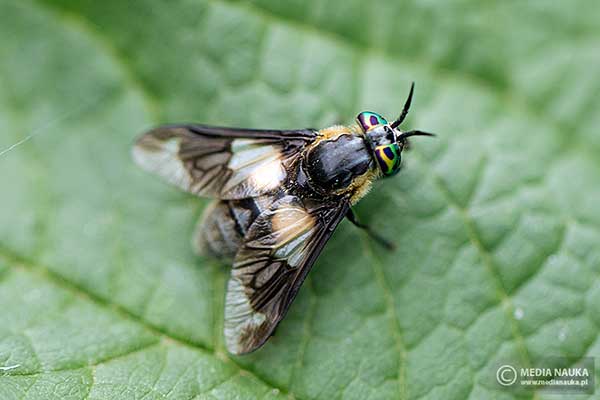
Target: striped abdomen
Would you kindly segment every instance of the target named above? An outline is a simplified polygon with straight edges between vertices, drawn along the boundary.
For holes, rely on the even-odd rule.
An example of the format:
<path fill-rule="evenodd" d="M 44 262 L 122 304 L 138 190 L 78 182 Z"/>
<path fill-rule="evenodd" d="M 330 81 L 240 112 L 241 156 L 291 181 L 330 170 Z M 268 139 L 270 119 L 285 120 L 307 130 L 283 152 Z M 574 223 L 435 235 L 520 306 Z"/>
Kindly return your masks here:
<path fill-rule="evenodd" d="M 249 227 L 256 218 L 275 201 L 278 197 L 274 195 L 238 200 L 217 200 L 211 203 L 205 210 L 202 217 L 197 226 L 194 241 L 195 248 L 199 254 L 228 261 L 233 259 Z"/>

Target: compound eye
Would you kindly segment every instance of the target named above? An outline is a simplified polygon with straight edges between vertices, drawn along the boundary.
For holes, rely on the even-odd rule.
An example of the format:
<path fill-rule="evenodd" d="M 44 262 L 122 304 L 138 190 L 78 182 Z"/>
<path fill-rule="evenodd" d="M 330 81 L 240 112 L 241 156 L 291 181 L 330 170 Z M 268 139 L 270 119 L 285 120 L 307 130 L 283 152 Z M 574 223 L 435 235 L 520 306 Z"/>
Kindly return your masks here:
<path fill-rule="evenodd" d="M 388 124 L 387 120 L 380 115 L 373 112 L 365 111 L 358 114 L 356 119 L 362 129 L 365 133 L 374 128 L 380 125 L 386 125 Z"/>
<path fill-rule="evenodd" d="M 388 145 L 377 146 L 374 151 L 377 162 L 381 171 L 384 176 L 391 176 L 395 174 L 399 171 L 401 162 L 401 151 L 397 143 L 393 143 Z"/>

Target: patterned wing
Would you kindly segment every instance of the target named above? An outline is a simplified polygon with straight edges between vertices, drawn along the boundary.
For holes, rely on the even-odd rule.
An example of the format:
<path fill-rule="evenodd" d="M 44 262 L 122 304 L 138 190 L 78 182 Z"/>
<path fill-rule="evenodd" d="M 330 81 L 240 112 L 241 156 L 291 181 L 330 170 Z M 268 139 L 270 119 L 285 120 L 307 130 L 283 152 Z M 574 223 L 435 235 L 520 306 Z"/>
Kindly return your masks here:
<path fill-rule="evenodd" d="M 188 192 L 198 195 L 229 200 L 260 196 L 267 193 L 280 186 L 287 178 L 286 166 L 294 162 L 302 149 L 316 137 L 316 131 L 308 129 L 292 131 L 256 130 L 212 127 L 200 125 L 174 125 L 156 128 L 142 135 L 135 144 L 133 151 L 134 160 L 144 169 L 157 174 L 169 182 Z"/>
<path fill-rule="evenodd" d="M 349 202 L 344 200 L 312 206 L 304 205 L 298 197 L 288 195 L 275 202 L 269 210 L 263 212 L 250 227 L 234 260 L 232 272 L 228 285 L 226 298 L 224 331 L 228 350 L 235 354 L 247 353 L 255 350 L 266 341 L 285 314 L 309 271 L 337 225 L 345 215 L 349 207 Z"/>

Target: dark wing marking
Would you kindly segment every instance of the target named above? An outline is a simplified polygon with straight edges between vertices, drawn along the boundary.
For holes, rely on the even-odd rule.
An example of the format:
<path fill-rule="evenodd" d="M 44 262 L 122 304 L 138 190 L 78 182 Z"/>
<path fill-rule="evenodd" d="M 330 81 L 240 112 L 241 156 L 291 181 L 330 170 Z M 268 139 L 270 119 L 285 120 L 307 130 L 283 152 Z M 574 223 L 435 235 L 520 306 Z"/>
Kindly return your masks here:
<path fill-rule="evenodd" d="M 228 285 L 226 297 L 224 330 L 228 350 L 235 354 L 247 353 L 255 350 L 267 340 L 286 312 L 315 261 L 338 224 L 344 217 L 349 207 L 349 202 L 345 199 L 312 207 L 305 206 L 297 197 L 288 195 L 275 202 L 270 209 L 262 213 L 250 227 L 234 260 L 232 272 Z"/>
<path fill-rule="evenodd" d="M 153 172 L 182 189 L 197 195 L 212 197 L 229 200 L 260 196 L 280 187 L 287 177 L 286 166 L 294 161 L 302 149 L 316 137 L 316 131 L 310 129 L 285 131 L 226 128 L 200 125 L 171 125 L 154 129 L 141 136 L 137 141 L 133 150 L 134 160 L 145 170 Z"/>

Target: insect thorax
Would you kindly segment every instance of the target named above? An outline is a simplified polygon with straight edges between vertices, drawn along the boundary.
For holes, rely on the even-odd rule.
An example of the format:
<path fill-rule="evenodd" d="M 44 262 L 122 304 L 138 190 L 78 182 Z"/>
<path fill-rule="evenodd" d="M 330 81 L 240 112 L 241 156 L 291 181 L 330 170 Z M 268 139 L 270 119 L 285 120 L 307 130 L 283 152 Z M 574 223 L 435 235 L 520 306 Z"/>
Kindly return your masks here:
<path fill-rule="evenodd" d="M 307 152 L 304 158 L 303 169 L 307 176 L 311 185 L 318 191 L 323 193 L 342 192 L 350 189 L 352 185 L 357 179 L 370 171 L 373 166 L 373 159 L 367 147 L 364 136 L 351 132 L 347 132 L 316 142 Z"/>

